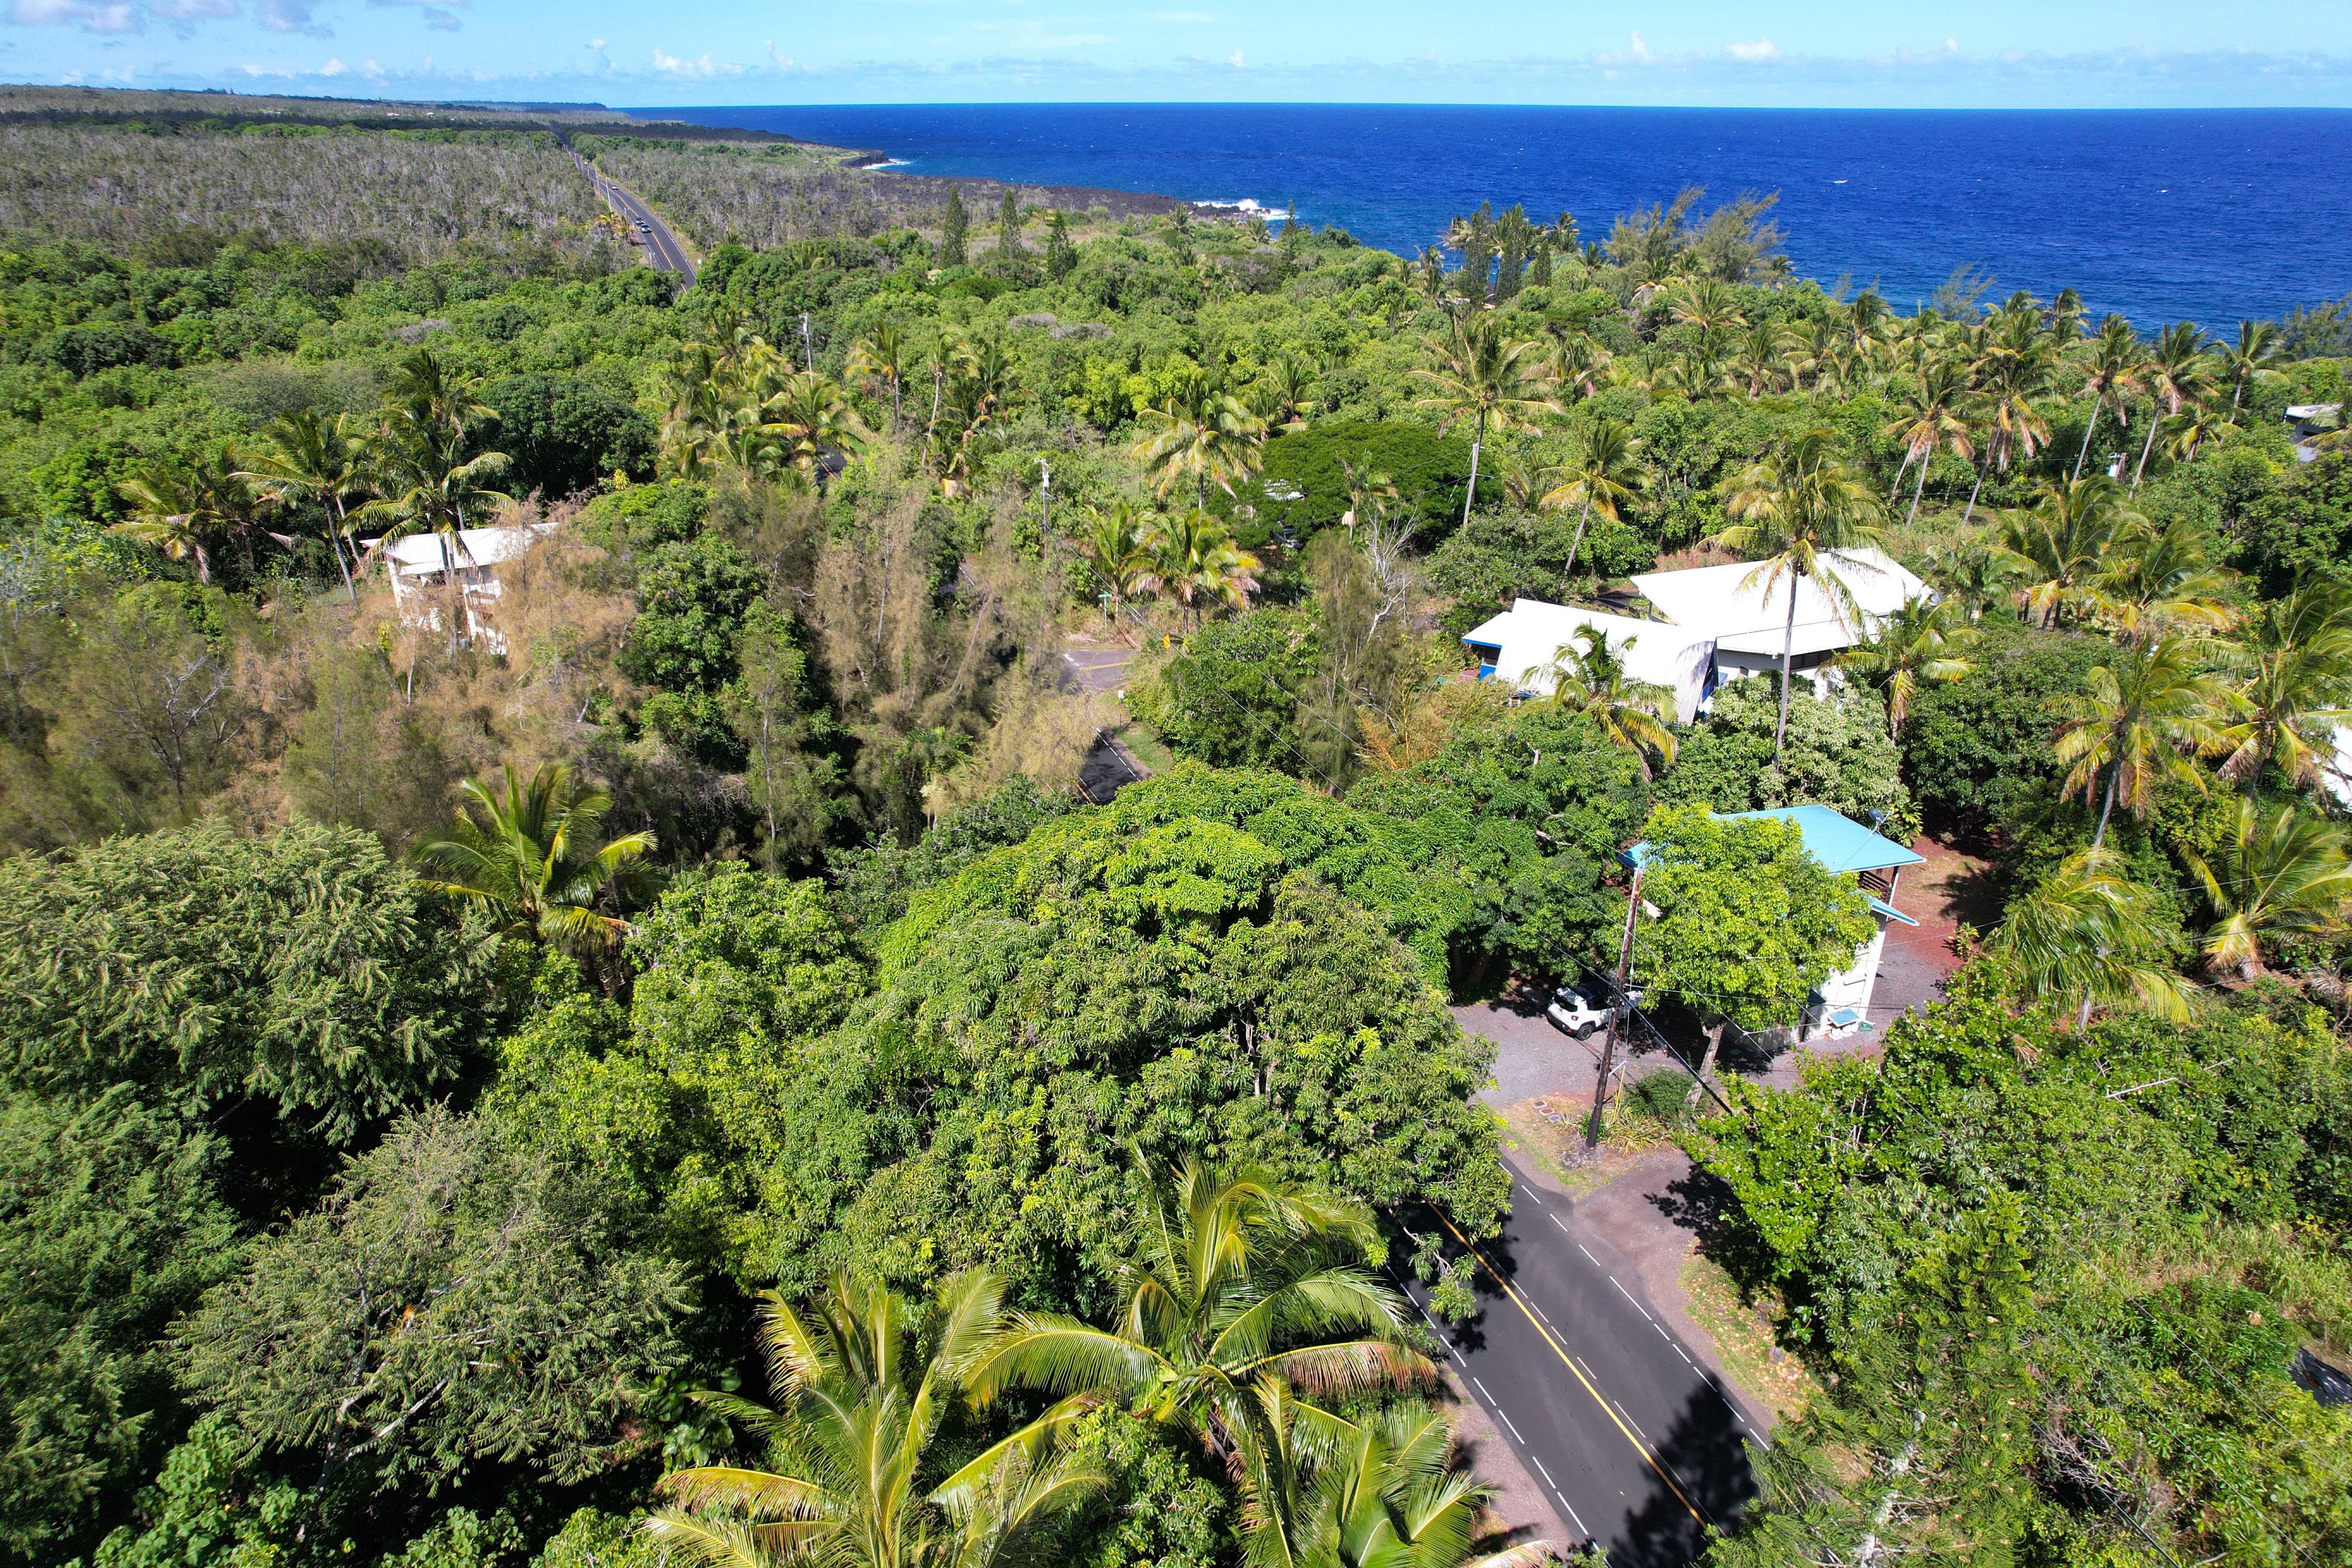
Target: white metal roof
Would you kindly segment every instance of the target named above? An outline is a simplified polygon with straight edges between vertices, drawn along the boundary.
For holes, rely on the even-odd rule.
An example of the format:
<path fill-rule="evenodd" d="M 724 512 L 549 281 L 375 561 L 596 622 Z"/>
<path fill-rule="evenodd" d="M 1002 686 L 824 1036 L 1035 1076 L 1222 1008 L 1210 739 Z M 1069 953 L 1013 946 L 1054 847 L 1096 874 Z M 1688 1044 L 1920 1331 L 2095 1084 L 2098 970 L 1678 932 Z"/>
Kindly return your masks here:
<path fill-rule="evenodd" d="M 1780 651 L 1780 636 L 1787 626 L 1791 584 L 1799 584 L 1795 618 L 1799 637 L 1817 652 L 1859 643 L 1868 635 L 1870 625 L 1896 612 L 1906 598 L 1927 593 L 1927 584 L 1879 550 L 1828 552 L 1823 561 L 1850 592 L 1866 624 L 1850 626 L 1839 605 L 1816 578 L 1795 579 L 1784 573 L 1768 584 L 1764 580 L 1767 569 L 1753 562 L 1635 575 L 1633 584 L 1668 620 L 1696 635 L 1707 637 L 1736 651 Z M 1752 637 L 1771 633 L 1769 650 L 1748 647 Z"/>
<path fill-rule="evenodd" d="M 1553 683 L 1546 672 L 1562 647 L 1571 645 L 1580 628 L 1589 626 L 1600 630 L 1612 650 L 1625 660 L 1629 679 L 1667 687 L 1675 691 L 1682 719 L 1688 720 L 1700 698 L 1711 657 L 1710 641 L 1676 626 L 1610 615 L 1604 612 L 1519 598 L 1509 611 L 1497 615 L 1463 637 L 1465 644 L 1496 650 L 1495 675 L 1517 689 L 1548 696 Z"/>
<path fill-rule="evenodd" d="M 540 537 L 552 531 L 554 524 L 543 523 L 506 528 L 467 529 L 457 531 L 463 552 L 452 548 L 445 557 L 444 535 L 434 531 L 405 535 L 384 545 L 384 554 L 402 576 L 425 575 L 445 570 L 445 561 L 453 557 L 457 565 L 490 566 L 520 555 Z M 361 542 L 368 548 L 377 547 L 381 540 L 365 540 Z"/>

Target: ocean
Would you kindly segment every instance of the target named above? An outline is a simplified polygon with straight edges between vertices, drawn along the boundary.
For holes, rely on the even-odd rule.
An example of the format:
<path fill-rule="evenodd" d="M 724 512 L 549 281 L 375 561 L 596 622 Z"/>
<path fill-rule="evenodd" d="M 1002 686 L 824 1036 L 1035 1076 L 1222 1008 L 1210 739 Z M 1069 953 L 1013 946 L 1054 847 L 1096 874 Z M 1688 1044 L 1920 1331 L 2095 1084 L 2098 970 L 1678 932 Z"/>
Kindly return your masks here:
<path fill-rule="evenodd" d="M 1613 215 L 1705 185 L 1704 209 L 1746 190 L 1779 193 L 1778 217 L 1798 275 L 1875 289 L 1907 312 L 1963 266 L 1994 280 L 1993 299 L 2022 287 L 2044 298 L 2072 285 L 2095 314 L 2119 310 L 2144 330 L 2181 319 L 2218 331 L 2352 292 L 2352 110 L 2009 111 L 1714 110 L 1452 106 L 1097 104 L 686 108 L 630 110 L 886 152 L 910 172 L 1153 192 L 1192 200 L 1297 207 L 1302 221 L 1341 226 L 1365 243 L 1410 255 L 1484 199 L 1546 218 L 1573 211 L 1587 239 L 1605 239 Z"/>

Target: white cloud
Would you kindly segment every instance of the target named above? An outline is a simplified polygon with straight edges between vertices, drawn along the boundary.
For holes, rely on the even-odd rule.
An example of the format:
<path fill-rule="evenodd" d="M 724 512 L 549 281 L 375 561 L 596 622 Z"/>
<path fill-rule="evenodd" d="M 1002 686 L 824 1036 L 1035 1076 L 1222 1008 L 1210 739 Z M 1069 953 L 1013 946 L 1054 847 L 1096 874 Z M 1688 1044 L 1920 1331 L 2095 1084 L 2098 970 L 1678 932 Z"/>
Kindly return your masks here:
<path fill-rule="evenodd" d="M 457 31 L 462 24 L 451 7 L 463 7 L 468 0 L 369 0 L 372 5 L 389 7 L 412 6 L 418 9 L 427 26 L 441 30 Z"/>
<path fill-rule="evenodd" d="M 1650 58 L 1650 52 L 1639 31 L 1634 29 L 1630 35 L 1632 50 L 1636 58 L 1646 59 Z"/>
<path fill-rule="evenodd" d="M 317 37 L 331 37 L 332 30 L 312 21 L 316 0 L 255 0 L 255 16 L 263 26 L 273 31 L 303 33 Z"/>
<path fill-rule="evenodd" d="M 667 54 L 657 47 L 652 52 L 654 68 L 657 72 L 675 78 L 691 79 L 709 79 L 721 77 L 737 77 L 744 74 L 746 68 L 740 63 L 716 61 L 711 54 L 706 51 L 698 60 Z"/>
<path fill-rule="evenodd" d="M 1236 68 L 1244 68 L 1244 58 L 1242 50 L 1236 49 L 1230 55 L 1228 64 Z"/>
<path fill-rule="evenodd" d="M 1216 14 L 1201 11 L 1174 10 L 1142 13 L 1144 19 L 1155 22 L 1170 24 L 1182 24 L 1203 23 L 1213 20 Z"/>
<path fill-rule="evenodd" d="M 144 30 L 144 16 L 127 0 L 112 0 L 98 5 L 86 0 L 15 0 L 7 14 L 9 22 L 26 26 L 78 26 L 87 32 L 100 34 L 133 33 Z"/>
<path fill-rule="evenodd" d="M 1731 42 L 1726 45 L 1725 51 L 1730 58 L 1745 62 L 1756 63 L 1769 61 L 1780 58 L 1781 50 L 1769 38 L 1759 38 L 1754 40 Z"/>
<path fill-rule="evenodd" d="M 348 68 L 337 58 L 330 58 L 319 69 L 318 74 L 323 77 L 332 78 L 344 74 Z"/>

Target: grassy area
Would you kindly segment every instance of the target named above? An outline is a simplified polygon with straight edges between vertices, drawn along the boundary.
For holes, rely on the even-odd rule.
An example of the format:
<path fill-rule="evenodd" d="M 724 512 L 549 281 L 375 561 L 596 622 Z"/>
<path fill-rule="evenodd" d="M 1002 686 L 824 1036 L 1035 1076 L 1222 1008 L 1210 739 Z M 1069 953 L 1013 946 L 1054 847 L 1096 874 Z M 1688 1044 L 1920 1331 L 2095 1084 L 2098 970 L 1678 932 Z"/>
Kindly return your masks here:
<path fill-rule="evenodd" d="M 1139 722 L 1131 722 L 1115 731 L 1115 737 L 1150 771 L 1156 773 L 1173 768 L 1175 761 L 1173 753 L 1154 731 Z"/>
<path fill-rule="evenodd" d="M 1694 1256 L 1685 1263 L 1678 1276 L 1691 1321 L 1709 1337 L 1717 1363 L 1753 1398 L 1769 1407 L 1779 1420 L 1800 1417 L 1823 1391 L 1801 1360 L 1778 1345 L 1777 1320 L 1762 1305 L 1745 1302 L 1738 1286 L 1719 1265 L 1703 1256 Z"/>

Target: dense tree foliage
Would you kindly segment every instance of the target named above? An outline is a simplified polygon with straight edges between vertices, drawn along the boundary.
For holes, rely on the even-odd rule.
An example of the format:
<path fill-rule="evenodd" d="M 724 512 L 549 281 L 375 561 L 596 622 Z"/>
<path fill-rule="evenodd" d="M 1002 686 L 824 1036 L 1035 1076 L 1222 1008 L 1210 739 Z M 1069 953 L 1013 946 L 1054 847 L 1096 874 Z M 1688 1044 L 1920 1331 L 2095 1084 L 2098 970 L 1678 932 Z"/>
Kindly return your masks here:
<path fill-rule="evenodd" d="M 2283 410 L 2344 395 L 2340 310 L 2223 340 L 1956 286 L 1910 315 L 1792 277 L 1765 197 L 1658 201 L 1608 226 L 1481 208 L 1410 259 L 1305 225 L 1127 198 L 876 174 L 790 140 L 572 113 L 8 88 L 0 234 L 0 1209 L 12 1291 L 0 1313 L 0 1550 L 113 1568 L 654 1568 L 680 1544 L 633 1534 L 670 1473 L 677 1527 L 762 1562 L 724 1505 L 782 1495 L 742 1470 L 843 1456 L 816 1399 L 880 1434 L 901 1495 L 870 1541 L 1126 1568 L 1389 1551 L 1402 1495 L 1438 1497 L 1412 1561 L 1459 1568 L 1477 1506 L 1378 1267 L 1381 1210 L 1425 1200 L 1485 1233 L 1510 1198 L 1483 1088 L 1495 1058 L 1447 1004 L 1613 960 L 1633 839 L 1652 840 L 1634 973 L 1709 1031 L 1784 1026 L 1869 933 L 1859 891 L 1778 828 L 1712 814 L 1806 802 L 1989 852 L 1969 889 L 1993 951 L 1874 1060 L 1838 1059 L 1705 1121 L 1647 1097 L 1733 1193 L 1715 1249 L 1828 1391 L 1754 1460 L 1766 1488 L 1723 1562 L 2279 1563 L 2343 1556 L 2351 1434 L 2284 1375 L 2297 1352 L 2343 1361 L 2347 1171 L 2345 845 L 2328 771 L 2352 693 L 2341 430 Z M 1559 653 L 1552 699 L 1466 679 L 1459 634 L 1525 595 L 1647 615 L 1625 575 L 1759 555 L 1814 575 L 1832 535 L 1877 540 L 1931 585 L 1780 709 L 1773 679 L 1723 682 L 1689 723 L 1589 639 Z M 654 203 L 699 257 L 696 287 L 636 265 L 572 152 Z M 1208 1354 L 1206 1327 L 1264 1296 L 1273 1361 Z M 798 1372 L 768 1414 L 733 1397 L 761 1331 Z M 1364 1376 L 1324 1391 L 1255 1374 L 1329 1341 Z M 983 1378 L 958 1353 L 983 1340 L 1028 1348 Z M 835 1463 L 824 1517 L 864 1517 Z M 1009 1440 L 1051 1409 L 1055 1449 Z"/>

